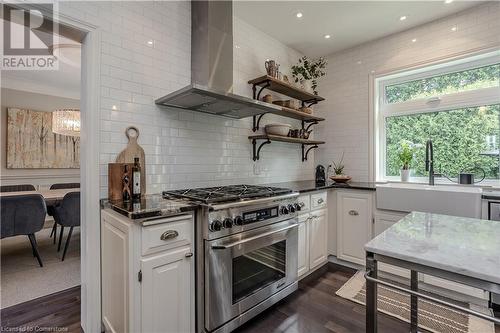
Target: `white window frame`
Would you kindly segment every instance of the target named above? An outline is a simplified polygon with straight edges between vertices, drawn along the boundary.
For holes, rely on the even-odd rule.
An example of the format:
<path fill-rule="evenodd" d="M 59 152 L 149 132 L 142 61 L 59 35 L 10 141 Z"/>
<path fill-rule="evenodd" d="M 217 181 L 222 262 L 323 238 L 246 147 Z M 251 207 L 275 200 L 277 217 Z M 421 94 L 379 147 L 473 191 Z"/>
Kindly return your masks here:
<path fill-rule="evenodd" d="M 375 78 L 375 114 L 374 118 L 375 128 L 374 132 L 375 150 L 375 173 L 376 181 L 398 181 L 400 177 L 386 176 L 386 128 L 385 124 L 387 116 L 408 115 L 449 110 L 493 104 L 500 104 L 500 87 L 494 87 L 435 96 L 396 103 L 387 103 L 385 93 L 385 87 L 438 75 L 471 69 L 500 63 L 500 50 L 491 52 L 416 69 L 396 73 Z M 426 177 L 413 177 L 412 181 L 425 183 Z"/>

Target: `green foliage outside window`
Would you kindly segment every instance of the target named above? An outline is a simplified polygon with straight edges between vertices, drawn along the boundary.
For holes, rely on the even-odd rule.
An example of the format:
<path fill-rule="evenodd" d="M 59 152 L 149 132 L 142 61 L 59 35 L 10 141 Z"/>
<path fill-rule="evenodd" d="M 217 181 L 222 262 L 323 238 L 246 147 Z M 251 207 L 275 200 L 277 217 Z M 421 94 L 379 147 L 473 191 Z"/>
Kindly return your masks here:
<path fill-rule="evenodd" d="M 397 103 L 415 99 L 436 96 L 453 93 L 473 90 L 491 87 L 498 87 L 500 84 L 500 64 L 497 64 L 453 73 L 445 74 L 428 78 L 387 86 L 385 90 L 387 103 Z"/>
<path fill-rule="evenodd" d="M 499 159 L 497 155 L 483 155 L 487 152 L 498 151 L 500 104 L 487 106 L 466 108 L 455 110 L 390 117 L 386 118 L 386 176 L 399 176 L 401 167 L 401 162 L 398 155 L 402 141 L 407 140 L 415 144 L 420 144 L 424 145 L 429 138 L 433 139 L 434 151 L 435 171 L 454 177 L 461 171 L 466 170 L 470 171 L 475 165 L 485 169 L 487 179 L 498 179 L 499 171 Z M 414 171 L 414 176 L 426 176 L 425 167 L 425 149 L 419 149 L 415 151 L 411 167 Z"/>

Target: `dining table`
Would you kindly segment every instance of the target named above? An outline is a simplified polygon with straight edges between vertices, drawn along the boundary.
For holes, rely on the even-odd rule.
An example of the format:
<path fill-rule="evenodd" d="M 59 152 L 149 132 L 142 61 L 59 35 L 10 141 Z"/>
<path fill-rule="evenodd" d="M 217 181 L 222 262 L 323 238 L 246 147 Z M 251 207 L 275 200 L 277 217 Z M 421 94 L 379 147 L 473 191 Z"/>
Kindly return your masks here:
<path fill-rule="evenodd" d="M 51 205 L 55 205 L 62 200 L 67 193 L 74 192 L 79 192 L 81 188 L 69 188 L 67 189 L 55 189 L 49 190 L 51 189 L 36 191 L 25 191 L 3 192 L 0 193 L 0 197 L 11 196 L 21 195 L 36 194 L 41 194 L 45 201 L 47 206 Z"/>

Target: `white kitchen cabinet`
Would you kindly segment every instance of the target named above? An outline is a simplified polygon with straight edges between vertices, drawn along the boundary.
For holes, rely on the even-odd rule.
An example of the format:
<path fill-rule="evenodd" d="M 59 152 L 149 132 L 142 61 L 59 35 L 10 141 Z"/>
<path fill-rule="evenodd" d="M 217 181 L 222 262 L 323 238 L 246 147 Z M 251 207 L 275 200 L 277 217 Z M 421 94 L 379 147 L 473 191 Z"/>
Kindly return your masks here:
<path fill-rule="evenodd" d="M 320 266 L 326 262 L 328 258 L 327 241 L 328 234 L 327 233 L 327 209 L 322 209 L 320 210 L 316 210 L 311 212 L 310 221 L 308 225 L 309 229 L 309 265 L 311 270 L 312 270 Z"/>
<path fill-rule="evenodd" d="M 365 265 L 365 253 L 364 246 L 372 237 L 372 205 L 373 198 L 371 192 L 353 191 L 338 191 L 337 196 L 337 257 L 340 259 L 362 265 Z"/>
<path fill-rule="evenodd" d="M 309 234 L 308 236 L 309 227 L 308 223 L 310 219 L 310 214 L 306 213 L 299 216 L 298 221 L 299 219 L 298 234 L 298 275 L 299 277 L 305 274 L 309 271 Z"/>
<path fill-rule="evenodd" d="M 194 226 L 192 214 L 159 219 L 141 223 L 129 219 L 109 209 L 103 209 L 101 213 L 102 259 L 102 318 L 106 332 L 174 332 L 187 333 L 195 331 L 194 258 L 193 248 Z"/>
<path fill-rule="evenodd" d="M 193 266 L 191 263 L 194 259 L 190 246 L 164 252 L 149 258 L 142 259 L 141 269 L 142 273 L 142 332 L 169 332 L 173 333 L 184 332 L 194 332 L 194 328 L 191 317 L 194 299 L 194 292 L 191 279 L 194 275 Z"/>
<path fill-rule="evenodd" d="M 298 276 L 302 277 L 310 273 L 327 262 L 328 258 L 328 224 L 326 204 L 327 202 L 327 191 L 322 191 L 309 194 L 304 194 L 299 197 L 299 203 L 306 203 L 302 207 L 298 219 L 299 223 L 298 236 Z"/>

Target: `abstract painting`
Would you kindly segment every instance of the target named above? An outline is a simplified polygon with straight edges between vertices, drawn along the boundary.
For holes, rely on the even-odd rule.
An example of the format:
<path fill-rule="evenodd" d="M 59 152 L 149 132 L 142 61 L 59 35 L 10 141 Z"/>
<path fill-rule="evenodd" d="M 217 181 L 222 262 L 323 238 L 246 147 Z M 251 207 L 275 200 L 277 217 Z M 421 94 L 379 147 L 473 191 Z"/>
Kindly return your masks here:
<path fill-rule="evenodd" d="M 7 108 L 7 168 L 80 168 L 80 137 L 60 135 L 52 132 L 52 112 L 47 112 L 30 110 L 15 108 Z"/>

